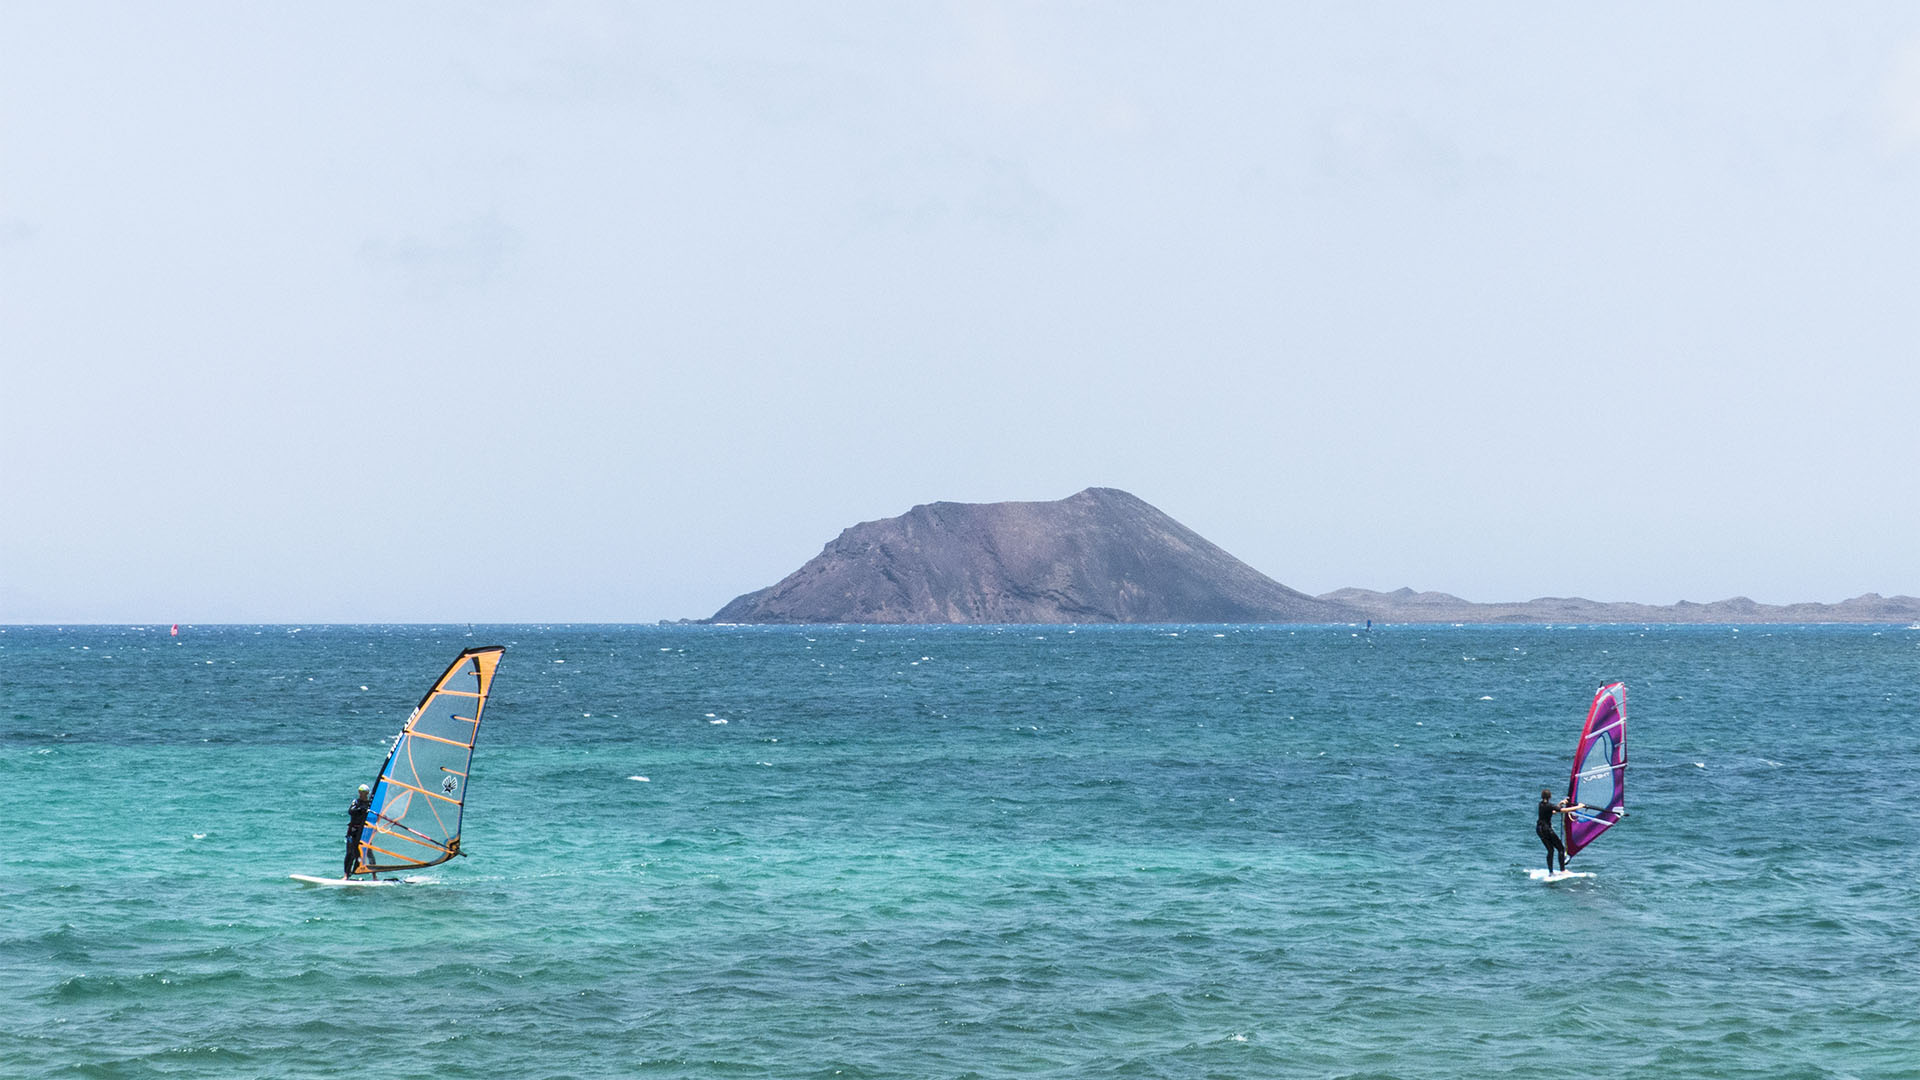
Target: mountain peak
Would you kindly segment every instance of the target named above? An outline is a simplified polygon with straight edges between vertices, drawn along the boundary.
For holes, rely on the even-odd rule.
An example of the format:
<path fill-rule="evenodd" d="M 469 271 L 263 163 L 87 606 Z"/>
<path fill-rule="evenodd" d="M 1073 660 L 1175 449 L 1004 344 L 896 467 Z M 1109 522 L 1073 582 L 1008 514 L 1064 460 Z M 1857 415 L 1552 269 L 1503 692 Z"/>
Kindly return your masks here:
<path fill-rule="evenodd" d="M 1053 502 L 933 503 L 918 505 L 899 517 L 857 524 L 841 532 L 818 556 L 775 585 L 739 597 L 716 613 L 711 621 L 758 623 L 969 623 L 1344 622 L 1356 613 L 1342 603 L 1304 595 L 1261 574 L 1136 496 L 1115 488 L 1092 487 Z"/>

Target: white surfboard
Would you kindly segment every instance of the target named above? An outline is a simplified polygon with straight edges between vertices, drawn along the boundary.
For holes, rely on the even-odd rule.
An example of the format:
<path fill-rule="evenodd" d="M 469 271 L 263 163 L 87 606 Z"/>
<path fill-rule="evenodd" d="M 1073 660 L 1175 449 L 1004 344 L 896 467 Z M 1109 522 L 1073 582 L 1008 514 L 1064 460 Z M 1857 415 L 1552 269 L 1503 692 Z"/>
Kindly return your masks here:
<path fill-rule="evenodd" d="M 290 879 L 305 884 L 324 887 L 377 887 L 398 885 L 400 881 L 391 879 L 367 879 L 329 878 L 296 873 L 288 875 Z"/>
<path fill-rule="evenodd" d="M 1588 872 L 1560 871 L 1556 872 L 1543 869 L 1529 869 L 1528 874 L 1530 879 L 1548 884 L 1554 884 L 1572 880 L 1596 878 L 1596 874 Z"/>

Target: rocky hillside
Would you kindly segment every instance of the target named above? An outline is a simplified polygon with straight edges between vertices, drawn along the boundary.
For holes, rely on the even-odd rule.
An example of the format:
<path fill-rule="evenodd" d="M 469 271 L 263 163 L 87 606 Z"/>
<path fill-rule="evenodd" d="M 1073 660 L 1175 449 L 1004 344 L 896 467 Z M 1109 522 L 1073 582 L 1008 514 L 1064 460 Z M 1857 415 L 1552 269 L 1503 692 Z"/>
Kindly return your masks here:
<path fill-rule="evenodd" d="M 898 517 L 854 525 L 826 546 L 820 554 L 778 583 L 732 600 L 709 621 L 729 623 L 1129 623 L 1344 622 L 1366 615 L 1339 601 L 1315 598 L 1271 580 L 1139 498 L 1117 489 L 1091 488 L 1058 502 L 940 503 L 921 505 Z"/>

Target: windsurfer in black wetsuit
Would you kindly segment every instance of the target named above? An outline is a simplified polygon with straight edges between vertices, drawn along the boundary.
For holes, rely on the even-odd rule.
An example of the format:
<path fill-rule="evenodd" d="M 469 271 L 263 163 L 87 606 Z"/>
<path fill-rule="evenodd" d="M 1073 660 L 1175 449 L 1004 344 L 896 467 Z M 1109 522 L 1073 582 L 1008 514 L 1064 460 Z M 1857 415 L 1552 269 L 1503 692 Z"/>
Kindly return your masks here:
<path fill-rule="evenodd" d="M 1550 873 L 1554 871 L 1554 857 L 1558 854 L 1560 871 L 1566 871 L 1567 856 L 1563 842 L 1554 830 L 1554 817 L 1586 808 L 1584 804 L 1571 804 L 1570 797 L 1554 804 L 1549 789 L 1542 789 L 1537 816 L 1536 833 L 1547 849 L 1547 868 Z"/>
<path fill-rule="evenodd" d="M 359 861 L 359 848 L 371 803 L 371 792 L 368 785 L 362 784 L 349 808 L 349 822 L 346 833 L 347 843 L 342 878 L 352 877 Z"/>

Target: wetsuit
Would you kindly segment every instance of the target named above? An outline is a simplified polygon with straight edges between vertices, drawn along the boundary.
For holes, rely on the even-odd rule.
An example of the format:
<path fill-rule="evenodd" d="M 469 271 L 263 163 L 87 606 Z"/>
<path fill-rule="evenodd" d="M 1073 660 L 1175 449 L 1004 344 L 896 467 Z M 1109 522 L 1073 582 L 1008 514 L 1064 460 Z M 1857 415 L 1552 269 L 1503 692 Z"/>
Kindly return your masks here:
<path fill-rule="evenodd" d="M 1553 828 L 1558 807 L 1546 797 L 1539 801 L 1536 833 L 1547 849 L 1547 867 L 1550 872 L 1554 869 L 1554 857 L 1558 852 L 1560 869 L 1565 870 L 1567 857 L 1563 843 Z"/>
<path fill-rule="evenodd" d="M 349 822 L 346 833 L 347 843 L 343 873 L 343 877 L 350 877 L 356 868 L 359 854 L 358 850 L 370 807 L 370 794 L 358 794 L 349 808 Z"/>

